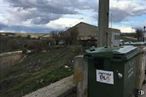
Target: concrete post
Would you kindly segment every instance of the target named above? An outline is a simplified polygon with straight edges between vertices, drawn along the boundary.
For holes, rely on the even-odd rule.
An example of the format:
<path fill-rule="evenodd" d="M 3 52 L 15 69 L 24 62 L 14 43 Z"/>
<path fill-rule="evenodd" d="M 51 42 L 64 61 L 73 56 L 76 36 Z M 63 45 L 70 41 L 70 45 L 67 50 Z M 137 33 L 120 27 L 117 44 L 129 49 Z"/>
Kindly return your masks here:
<path fill-rule="evenodd" d="M 87 88 L 88 90 L 88 66 L 83 57 L 83 55 L 81 55 L 76 57 L 75 56 L 74 63 L 74 82 L 76 83 L 77 87 L 77 97 L 88 97 L 87 90 L 88 92 Z M 109 20 L 109 0 L 99 0 L 99 18 L 98 22 L 99 30 L 98 32 L 100 32 L 96 35 L 98 35 L 98 42 L 97 46 L 102 47 L 109 47 L 112 45 L 108 43 L 111 43 L 107 41 L 109 40 L 108 34 Z"/>
<path fill-rule="evenodd" d="M 97 36 L 98 34 L 97 38 L 98 36 L 98 44 L 96 44 L 100 47 L 110 47 L 110 45 L 108 41 L 109 39 L 108 40 L 108 35 L 109 21 L 109 0 L 99 0 L 99 11 L 98 24 L 99 30 Z"/>
<path fill-rule="evenodd" d="M 87 67 L 88 69 L 87 64 L 84 60 L 83 55 L 78 55 L 80 56 L 76 56 L 74 60 L 74 81 L 77 87 L 77 97 L 87 97 L 88 96 L 87 91 L 88 87 L 87 89 L 88 84 L 87 86 L 88 81 L 87 83 L 88 79 L 88 71 Z"/>

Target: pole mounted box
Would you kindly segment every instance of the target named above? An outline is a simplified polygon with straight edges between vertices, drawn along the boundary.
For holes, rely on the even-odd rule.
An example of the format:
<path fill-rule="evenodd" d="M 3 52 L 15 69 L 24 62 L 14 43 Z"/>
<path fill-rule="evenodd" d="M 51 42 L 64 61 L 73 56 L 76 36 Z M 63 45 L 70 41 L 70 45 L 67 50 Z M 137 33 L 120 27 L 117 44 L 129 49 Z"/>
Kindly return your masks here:
<path fill-rule="evenodd" d="M 132 97 L 135 91 L 136 71 L 136 59 L 139 53 L 139 49 L 137 47 L 131 46 L 122 46 L 124 47 L 110 48 L 103 48 L 105 47 L 98 48 L 94 48 L 87 50 L 86 49 L 85 59 L 87 60 L 88 64 L 88 97 Z"/>

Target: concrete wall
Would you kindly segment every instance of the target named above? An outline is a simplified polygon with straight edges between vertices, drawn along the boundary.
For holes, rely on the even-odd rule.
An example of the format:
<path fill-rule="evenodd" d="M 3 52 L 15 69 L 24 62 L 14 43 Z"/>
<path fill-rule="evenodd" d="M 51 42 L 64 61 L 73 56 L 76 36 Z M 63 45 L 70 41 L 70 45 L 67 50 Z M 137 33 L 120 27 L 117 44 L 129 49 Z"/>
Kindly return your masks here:
<path fill-rule="evenodd" d="M 145 72 L 146 70 L 146 47 L 143 48 L 144 52 L 144 58 L 145 68 Z"/>
<path fill-rule="evenodd" d="M 13 65 L 20 61 L 24 56 L 22 53 L 22 51 L 14 51 L 16 52 L 12 52 L 2 53 L 0 55 L 0 71 L 2 71 L 6 69 L 11 67 Z"/>
<path fill-rule="evenodd" d="M 136 83 L 136 88 L 140 90 L 142 89 L 144 80 L 145 80 L 145 73 L 146 67 L 145 69 L 146 63 L 145 62 L 146 58 L 145 60 L 146 56 L 146 54 L 145 47 L 141 46 L 138 46 L 140 50 L 140 52 L 136 60 L 137 64 L 136 67 L 137 71 L 136 69 L 137 73 L 136 74 L 137 78 Z"/>
<path fill-rule="evenodd" d="M 51 84 L 51 85 L 45 87 L 37 90 L 31 93 L 24 96 L 22 97 L 75 97 L 70 95 L 69 95 L 72 90 L 75 89 L 75 84 L 73 82 L 73 76 L 70 76 L 61 80 Z"/>
<path fill-rule="evenodd" d="M 87 63 L 84 58 L 83 55 L 78 55 L 80 56 L 76 56 L 74 60 L 74 81 L 76 85 L 77 89 L 77 97 L 88 97 L 88 67 Z"/>

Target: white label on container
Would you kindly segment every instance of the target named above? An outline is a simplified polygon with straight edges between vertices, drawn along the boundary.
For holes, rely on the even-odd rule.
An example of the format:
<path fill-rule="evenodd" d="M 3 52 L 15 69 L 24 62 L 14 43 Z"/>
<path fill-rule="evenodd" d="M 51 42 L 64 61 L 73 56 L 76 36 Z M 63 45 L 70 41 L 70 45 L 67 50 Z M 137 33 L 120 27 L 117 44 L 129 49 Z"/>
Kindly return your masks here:
<path fill-rule="evenodd" d="M 109 84 L 114 84 L 114 75 L 112 71 L 96 70 L 96 81 L 99 82 Z"/>

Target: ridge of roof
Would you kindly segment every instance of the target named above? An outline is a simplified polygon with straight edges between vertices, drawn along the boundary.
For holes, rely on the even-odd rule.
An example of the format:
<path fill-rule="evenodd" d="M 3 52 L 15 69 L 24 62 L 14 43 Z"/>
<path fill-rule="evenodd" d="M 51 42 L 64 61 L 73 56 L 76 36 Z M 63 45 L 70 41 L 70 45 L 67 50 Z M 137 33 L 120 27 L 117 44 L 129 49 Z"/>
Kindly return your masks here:
<path fill-rule="evenodd" d="M 99 27 L 97 26 L 83 22 L 81 22 L 77 24 L 74 26 L 70 28 L 73 28 L 79 26 L 83 24 L 84 25 L 91 26 L 97 28 Z M 118 30 L 120 29 L 112 28 L 108 28 L 114 30 Z"/>

